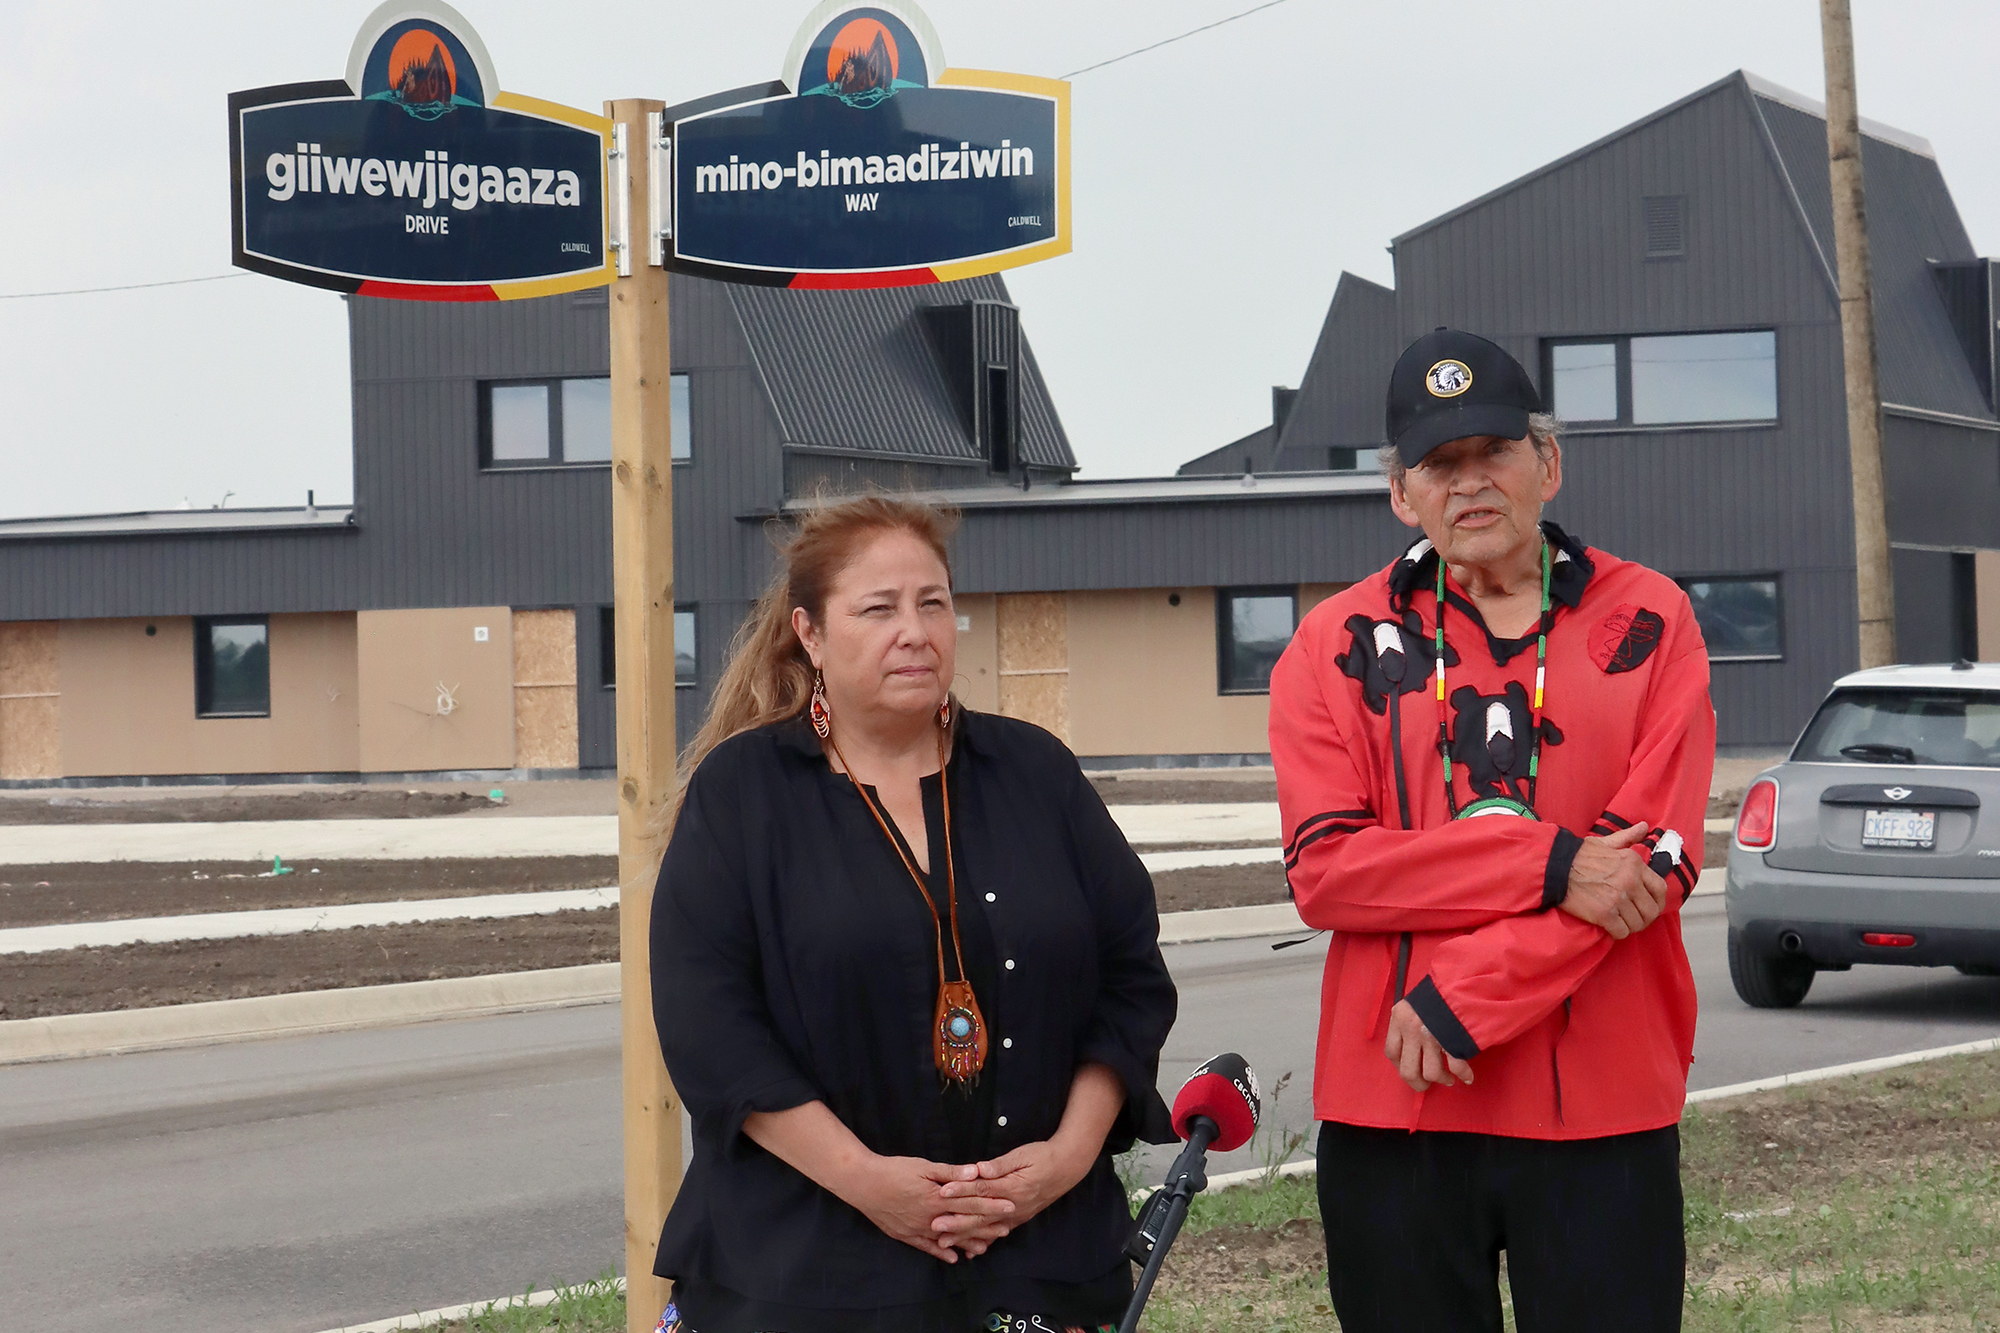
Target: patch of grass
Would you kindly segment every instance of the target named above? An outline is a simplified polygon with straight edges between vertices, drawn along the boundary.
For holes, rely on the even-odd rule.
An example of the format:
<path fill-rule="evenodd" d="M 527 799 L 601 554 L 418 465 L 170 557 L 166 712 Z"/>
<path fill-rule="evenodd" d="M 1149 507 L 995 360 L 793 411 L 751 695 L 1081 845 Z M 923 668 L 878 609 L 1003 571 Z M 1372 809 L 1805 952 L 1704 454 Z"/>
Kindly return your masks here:
<path fill-rule="evenodd" d="M 1922 1333 L 1948 1329 L 2000 1333 L 2000 1055 L 1978 1055 L 1692 1107 L 1683 1121 L 1683 1179 L 1689 1259 L 1684 1328 L 1691 1333 Z M 1200 1197 L 1148 1308 L 1148 1333 L 1258 1333 L 1339 1328 L 1328 1302 L 1313 1179 L 1301 1176 Z"/>
<path fill-rule="evenodd" d="M 555 1299 L 544 1305 L 489 1306 L 461 1320 L 427 1327 L 423 1333 L 623 1333 L 626 1315 L 625 1293 L 616 1285 L 615 1273 L 608 1269 L 596 1279 L 573 1286 L 554 1286 Z"/>

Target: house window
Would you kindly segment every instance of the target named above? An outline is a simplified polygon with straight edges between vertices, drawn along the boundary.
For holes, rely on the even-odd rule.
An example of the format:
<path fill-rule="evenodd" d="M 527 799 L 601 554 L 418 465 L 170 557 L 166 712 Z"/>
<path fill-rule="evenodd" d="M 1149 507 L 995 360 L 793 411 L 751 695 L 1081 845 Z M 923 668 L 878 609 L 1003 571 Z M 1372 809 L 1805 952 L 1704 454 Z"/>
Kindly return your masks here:
<path fill-rule="evenodd" d="M 677 607 L 674 613 L 674 639 L 675 683 L 677 688 L 692 688 L 698 684 L 697 663 L 697 632 L 695 607 Z"/>
<path fill-rule="evenodd" d="M 490 468 L 608 463 L 611 456 L 610 379 L 597 377 L 482 384 L 481 389 L 481 465 Z"/>
<path fill-rule="evenodd" d="M 1297 599 L 1296 588 L 1226 589 L 1217 593 L 1218 655 L 1218 691 L 1223 694 L 1268 693 L 1271 671 L 1292 637 L 1297 622 Z"/>
<path fill-rule="evenodd" d="M 671 378 L 670 396 L 671 410 L 671 460 L 676 463 L 690 462 L 692 458 L 692 438 L 690 377 L 686 374 L 673 374 Z"/>
<path fill-rule="evenodd" d="M 268 620 L 264 617 L 197 618 L 195 625 L 196 716 L 206 718 L 269 717 L 270 711 Z"/>
<path fill-rule="evenodd" d="M 696 608 L 692 606 L 675 606 L 673 623 L 675 682 L 676 688 L 693 688 L 698 684 L 697 659 L 697 631 Z M 614 608 L 610 606 L 600 607 L 599 628 L 600 652 L 600 685 L 610 690 L 616 686 L 616 653 Z"/>
<path fill-rule="evenodd" d="M 1549 341 L 1544 347 L 1544 383 L 1549 386 L 1552 410 L 1568 424 L 1584 426 L 1654 426 L 1775 421 L 1778 414 L 1774 331 L 1757 331 Z"/>
<path fill-rule="evenodd" d="M 1784 654 L 1779 583 L 1773 575 L 1684 578 L 1679 581 L 1689 597 L 1711 661 L 1780 660 Z"/>

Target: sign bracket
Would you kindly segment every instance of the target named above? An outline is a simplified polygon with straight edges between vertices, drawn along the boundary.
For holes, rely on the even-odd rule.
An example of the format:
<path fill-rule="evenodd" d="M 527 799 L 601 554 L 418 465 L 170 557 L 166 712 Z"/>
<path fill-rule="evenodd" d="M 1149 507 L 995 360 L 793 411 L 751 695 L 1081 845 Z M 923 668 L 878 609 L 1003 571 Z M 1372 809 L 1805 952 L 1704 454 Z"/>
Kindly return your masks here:
<path fill-rule="evenodd" d="M 664 266 L 666 246 L 672 235 L 671 191 L 672 149 L 672 129 L 663 112 L 650 112 L 647 116 L 647 136 L 650 156 L 648 178 L 649 218 L 649 263 L 653 266 Z"/>
<path fill-rule="evenodd" d="M 629 277 L 631 273 L 630 238 L 631 234 L 630 169 L 627 122 L 619 121 L 612 125 L 612 143 L 608 154 L 611 168 L 611 212 L 607 248 L 616 256 L 616 272 L 619 277 Z"/>

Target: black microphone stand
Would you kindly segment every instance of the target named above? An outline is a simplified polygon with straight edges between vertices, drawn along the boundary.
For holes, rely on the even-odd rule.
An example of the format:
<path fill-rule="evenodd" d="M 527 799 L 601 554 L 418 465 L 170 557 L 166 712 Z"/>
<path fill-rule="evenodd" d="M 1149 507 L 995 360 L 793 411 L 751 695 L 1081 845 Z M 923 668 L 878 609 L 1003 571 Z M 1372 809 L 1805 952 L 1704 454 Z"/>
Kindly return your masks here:
<path fill-rule="evenodd" d="M 1205 1116 L 1193 1117 L 1186 1146 L 1170 1169 L 1163 1187 L 1148 1199 L 1127 1253 L 1136 1260 L 1141 1256 L 1134 1250 L 1145 1249 L 1144 1265 L 1135 1286 L 1135 1291 L 1119 1329 L 1119 1333 L 1136 1333 L 1139 1319 L 1169 1249 L 1187 1217 L 1193 1196 L 1207 1187 L 1205 1152 L 1220 1132 L 1216 1122 Z"/>

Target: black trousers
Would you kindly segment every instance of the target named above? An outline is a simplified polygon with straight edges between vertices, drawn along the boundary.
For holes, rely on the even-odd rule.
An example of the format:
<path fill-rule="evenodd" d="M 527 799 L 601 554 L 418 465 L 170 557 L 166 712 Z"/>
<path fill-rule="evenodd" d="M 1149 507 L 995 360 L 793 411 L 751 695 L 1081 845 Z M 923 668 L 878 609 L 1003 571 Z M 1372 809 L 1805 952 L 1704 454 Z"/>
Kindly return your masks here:
<path fill-rule="evenodd" d="M 1318 1192 L 1327 1245 L 1330 1295 L 1344 1333 L 1501 1333 L 1498 1258 L 1504 1249 L 1519 1333 L 1668 1333 L 1681 1329 L 1685 1253 L 1677 1126 L 1621 1136 L 1554 1142 L 1465 1133 L 1373 1129 L 1325 1122 L 1318 1144 Z"/>

